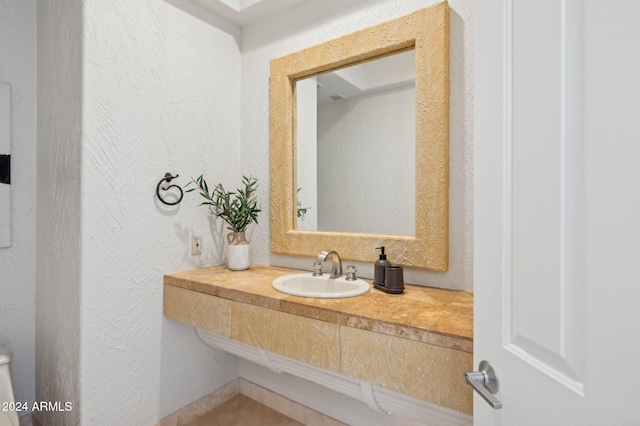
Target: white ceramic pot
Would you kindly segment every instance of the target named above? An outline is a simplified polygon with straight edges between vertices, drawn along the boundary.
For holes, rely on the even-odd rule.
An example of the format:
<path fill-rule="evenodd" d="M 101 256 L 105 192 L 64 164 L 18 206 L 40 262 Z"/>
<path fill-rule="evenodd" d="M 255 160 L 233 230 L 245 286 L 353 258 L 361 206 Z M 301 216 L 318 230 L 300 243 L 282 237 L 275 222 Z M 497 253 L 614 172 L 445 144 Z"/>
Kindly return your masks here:
<path fill-rule="evenodd" d="M 251 254 L 249 242 L 246 240 L 244 232 L 236 233 L 232 232 L 227 234 L 228 248 L 228 267 L 232 270 L 244 270 L 249 269 L 251 262 Z"/>

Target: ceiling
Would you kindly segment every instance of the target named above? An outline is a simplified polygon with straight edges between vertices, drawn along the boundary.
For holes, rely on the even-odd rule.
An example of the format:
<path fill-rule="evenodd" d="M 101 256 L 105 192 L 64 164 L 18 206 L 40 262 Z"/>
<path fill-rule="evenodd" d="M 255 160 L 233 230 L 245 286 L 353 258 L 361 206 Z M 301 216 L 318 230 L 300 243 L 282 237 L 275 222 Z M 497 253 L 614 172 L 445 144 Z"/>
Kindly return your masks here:
<path fill-rule="evenodd" d="M 317 83 L 317 101 L 319 105 L 341 100 L 354 98 L 374 93 L 411 85 L 415 85 L 415 49 L 378 58 L 370 61 L 359 63 L 355 65 L 315 76 Z"/>
<path fill-rule="evenodd" d="M 241 27 L 263 20 L 295 5 L 305 2 L 306 0 L 190 0 L 193 2 L 238 26 Z"/>

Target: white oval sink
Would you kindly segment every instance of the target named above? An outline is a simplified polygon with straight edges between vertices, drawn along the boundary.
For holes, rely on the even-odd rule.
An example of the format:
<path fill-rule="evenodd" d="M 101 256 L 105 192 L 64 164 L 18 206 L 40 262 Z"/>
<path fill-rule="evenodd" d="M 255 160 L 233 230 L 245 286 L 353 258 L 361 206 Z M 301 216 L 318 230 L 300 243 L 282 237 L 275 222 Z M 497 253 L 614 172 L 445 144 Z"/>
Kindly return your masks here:
<path fill-rule="evenodd" d="M 367 293 L 370 289 L 370 285 L 366 281 L 359 279 L 352 281 L 346 281 L 345 276 L 335 279 L 329 278 L 329 273 L 319 277 L 315 277 L 310 273 L 302 273 L 283 276 L 275 279 L 272 283 L 273 288 L 284 293 L 297 296 L 319 298 L 340 298 L 357 296 Z"/>

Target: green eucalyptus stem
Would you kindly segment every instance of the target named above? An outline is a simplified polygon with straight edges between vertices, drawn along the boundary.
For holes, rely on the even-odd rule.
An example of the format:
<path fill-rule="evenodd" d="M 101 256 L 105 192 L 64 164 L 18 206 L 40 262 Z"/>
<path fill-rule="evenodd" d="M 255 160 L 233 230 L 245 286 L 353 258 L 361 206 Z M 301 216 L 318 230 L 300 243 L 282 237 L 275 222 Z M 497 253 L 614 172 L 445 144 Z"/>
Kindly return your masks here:
<path fill-rule="evenodd" d="M 210 193 L 206 179 L 201 175 L 187 184 L 187 186 L 194 184 L 197 187 L 189 189 L 185 192 L 191 192 L 199 188 L 201 196 L 206 200 L 199 205 L 208 205 L 210 213 L 222 219 L 230 226 L 226 228 L 234 232 L 244 232 L 249 224 L 258 222 L 257 214 L 261 211 L 258 207 L 256 193 L 258 186 L 258 182 L 257 178 L 243 176 L 242 182 L 244 187 L 236 190 L 236 192 L 230 192 L 226 191 L 221 183 L 217 184 Z"/>

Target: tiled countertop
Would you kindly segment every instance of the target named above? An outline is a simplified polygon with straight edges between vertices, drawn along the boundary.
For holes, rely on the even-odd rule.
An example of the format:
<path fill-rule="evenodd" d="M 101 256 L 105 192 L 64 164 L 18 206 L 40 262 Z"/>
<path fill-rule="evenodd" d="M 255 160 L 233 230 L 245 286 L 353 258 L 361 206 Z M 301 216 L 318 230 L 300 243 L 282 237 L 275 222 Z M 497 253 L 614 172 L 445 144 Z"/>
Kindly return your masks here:
<path fill-rule="evenodd" d="M 373 288 L 366 295 L 339 299 L 319 299 L 294 296 L 281 293 L 272 288 L 271 283 L 277 277 L 291 273 L 309 272 L 254 263 L 248 271 L 231 271 L 224 265 L 178 272 L 165 275 L 164 284 L 183 288 L 223 298 L 351 327 L 409 339 L 471 353 L 473 349 L 473 294 L 469 292 L 448 290 L 419 286 L 405 285 L 405 293 L 398 295 L 387 294 Z"/>

